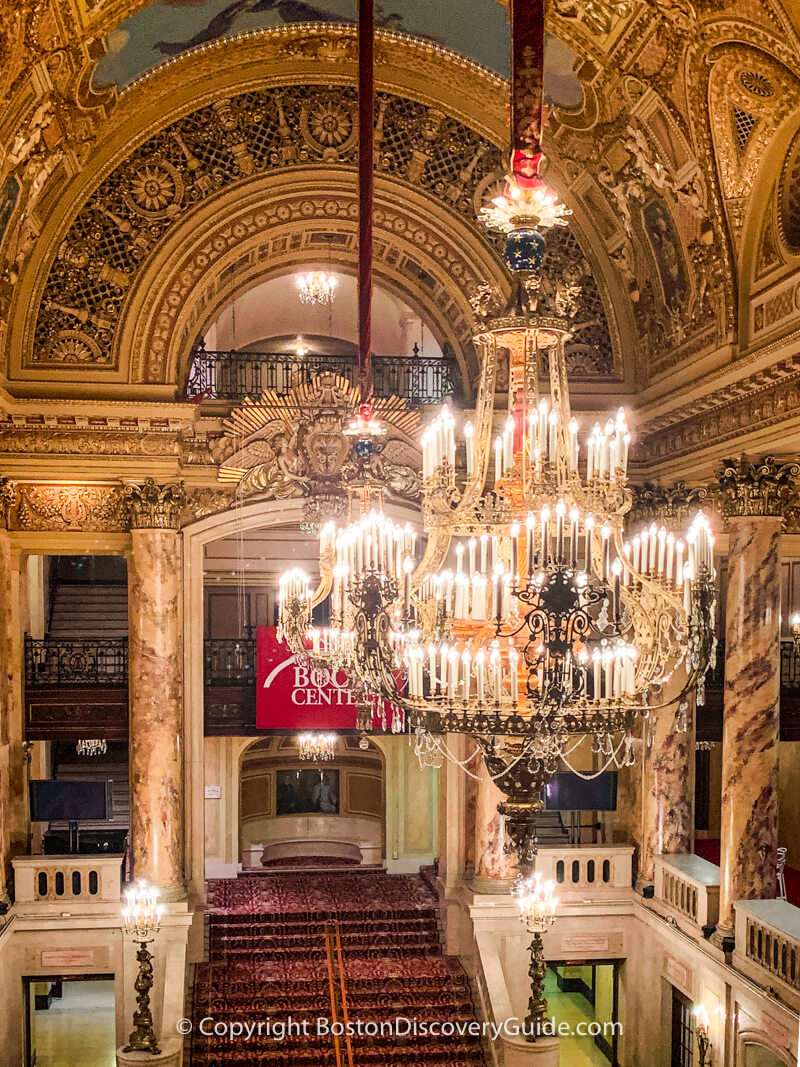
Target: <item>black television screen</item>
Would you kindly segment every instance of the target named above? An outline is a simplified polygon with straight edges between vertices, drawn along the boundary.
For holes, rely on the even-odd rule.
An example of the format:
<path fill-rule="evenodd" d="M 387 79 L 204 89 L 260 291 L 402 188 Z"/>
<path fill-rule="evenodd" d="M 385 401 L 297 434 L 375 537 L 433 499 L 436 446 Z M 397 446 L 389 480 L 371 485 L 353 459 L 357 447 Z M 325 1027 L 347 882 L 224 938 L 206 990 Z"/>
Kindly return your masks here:
<path fill-rule="evenodd" d="M 73 781 L 43 780 L 31 780 L 29 784 L 30 816 L 32 822 L 102 821 L 111 818 L 111 783 L 103 780 Z"/>
<path fill-rule="evenodd" d="M 586 780 L 573 773 L 557 773 L 545 788 L 545 810 L 571 811 L 585 810 L 590 811 L 615 811 L 617 806 L 617 772 L 605 772 L 590 780 Z"/>

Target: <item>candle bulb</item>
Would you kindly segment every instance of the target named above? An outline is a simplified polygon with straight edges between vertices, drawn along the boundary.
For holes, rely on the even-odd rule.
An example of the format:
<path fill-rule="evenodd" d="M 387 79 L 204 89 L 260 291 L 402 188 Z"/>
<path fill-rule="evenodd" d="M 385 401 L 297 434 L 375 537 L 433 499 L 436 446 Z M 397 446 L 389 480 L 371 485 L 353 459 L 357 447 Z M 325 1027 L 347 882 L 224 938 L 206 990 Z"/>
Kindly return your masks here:
<path fill-rule="evenodd" d="M 621 613 L 621 585 L 622 563 L 619 559 L 615 559 L 612 565 L 613 584 L 612 605 L 612 616 L 618 625 Z"/>
<path fill-rule="evenodd" d="M 465 449 L 467 478 L 471 477 L 474 472 L 474 429 L 471 421 L 467 421 L 464 427 Z"/>
<path fill-rule="evenodd" d="M 519 542 L 520 528 L 519 524 L 515 523 L 510 527 L 511 543 L 511 580 L 514 587 L 518 585 L 518 562 Z"/>
<path fill-rule="evenodd" d="M 595 649 L 592 654 L 593 680 L 593 699 L 597 700 L 601 698 L 601 655 L 599 650 Z"/>
<path fill-rule="evenodd" d="M 534 540 L 535 518 L 532 514 L 528 514 L 526 521 L 527 541 L 527 557 L 528 579 L 532 578 L 534 563 Z"/>
<path fill-rule="evenodd" d="M 565 522 L 566 506 L 563 500 L 559 500 L 556 506 L 556 517 L 557 521 L 556 536 L 556 558 L 559 563 L 563 561 L 564 553 L 564 544 Z"/>
<path fill-rule="evenodd" d="M 578 423 L 575 418 L 571 418 L 569 424 L 569 449 L 570 457 L 569 462 L 571 471 L 576 471 L 578 466 Z"/>
<path fill-rule="evenodd" d="M 513 452 L 514 420 L 510 415 L 506 421 L 503 439 L 503 462 L 504 470 L 510 470 L 513 466 Z"/>
<path fill-rule="evenodd" d="M 578 551 L 579 523 L 579 512 L 577 508 L 572 508 L 570 511 L 571 526 L 570 531 L 570 565 L 573 569 L 577 567 Z"/>
<path fill-rule="evenodd" d="M 542 566 L 547 566 L 549 554 L 549 531 L 550 513 L 549 509 L 546 505 L 541 512 L 542 532 L 541 547 L 542 545 L 541 560 Z"/>
<path fill-rule="evenodd" d="M 462 684 L 463 688 L 462 697 L 465 702 L 469 701 L 470 697 L 471 673 L 471 655 L 468 648 L 462 654 L 462 666 L 463 670 L 462 677 L 463 679 Z"/>
<path fill-rule="evenodd" d="M 602 566 L 602 578 L 604 582 L 608 580 L 610 564 L 610 544 L 611 528 L 607 524 L 602 527 L 601 533 L 603 541 Z"/>
<path fill-rule="evenodd" d="M 495 460 L 495 482 L 499 481 L 503 475 L 503 444 L 502 439 L 498 436 L 495 440 L 494 450 Z"/>
<path fill-rule="evenodd" d="M 594 523 L 594 519 L 592 515 L 588 515 L 585 521 L 585 539 L 584 562 L 584 569 L 587 574 L 590 572 L 592 564 L 592 535 Z"/>
<path fill-rule="evenodd" d="M 484 651 L 480 650 L 476 655 L 475 660 L 477 687 L 477 691 L 478 703 L 483 704 L 485 697 L 485 663 L 486 659 Z"/>
<path fill-rule="evenodd" d="M 519 655 L 514 645 L 510 642 L 509 649 L 510 685 L 510 693 L 512 702 L 515 706 L 518 700 L 518 663 Z"/>

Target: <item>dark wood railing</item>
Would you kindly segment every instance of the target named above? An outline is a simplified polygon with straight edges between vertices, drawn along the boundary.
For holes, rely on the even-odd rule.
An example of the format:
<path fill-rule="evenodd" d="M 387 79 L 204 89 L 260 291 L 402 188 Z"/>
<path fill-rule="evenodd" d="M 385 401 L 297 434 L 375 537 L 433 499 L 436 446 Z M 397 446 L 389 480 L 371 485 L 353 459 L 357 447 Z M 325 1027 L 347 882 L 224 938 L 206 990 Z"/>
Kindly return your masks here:
<path fill-rule="evenodd" d="M 54 686 L 72 686 L 84 688 L 107 687 L 119 687 L 127 684 L 128 674 L 128 638 L 67 640 L 57 639 L 35 639 L 25 636 L 25 680 L 27 688 L 48 688 Z"/>
<path fill-rule="evenodd" d="M 354 355 L 330 355 L 227 351 L 209 351 L 201 347 L 195 351 L 186 391 L 187 398 L 200 401 L 205 398 L 239 402 L 246 398 L 258 399 L 266 388 L 285 396 L 294 386 L 306 383 L 321 372 L 333 372 L 345 378 L 354 387 L 357 383 L 357 361 Z M 404 356 L 373 356 L 374 396 L 380 398 L 394 395 L 404 398 L 409 406 L 440 403 L 458 393 L 458 373 L 456 361 L 451 357 L 432 357 L 420 355 Z"/>

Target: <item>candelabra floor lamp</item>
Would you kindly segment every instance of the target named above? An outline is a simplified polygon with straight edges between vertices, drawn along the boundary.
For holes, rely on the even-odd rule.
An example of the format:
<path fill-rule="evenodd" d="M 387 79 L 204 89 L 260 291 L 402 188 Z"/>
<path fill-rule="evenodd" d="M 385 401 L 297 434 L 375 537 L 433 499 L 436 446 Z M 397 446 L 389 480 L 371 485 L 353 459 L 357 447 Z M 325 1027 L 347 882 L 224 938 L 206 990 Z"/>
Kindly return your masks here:
<path fill-rule="evenodd" d="M 137 1008 L 133 1016 L 133 1028 L 123 1052 L 148 1052 L 153 1055 L 161 1055 L 161 1050 L 155 1033 L 149 995 L 153 985 L 153 954 L 146 948 L 159 931 L 164 906 L 157 903 L 158 891 L 141 880 L 126 890 L 122 911 L 125 932 L 138 944 L 137 956 L 138 972 L 135 984 Z"/>
<path fill-rule="evenodd" d="M 534 874 L 517 882 L 511 890 L 520 909 L 521 919 L 532 938 L 529 950 L 531 958 L 528 974 L 531 980 L 531 995 L 528 1002 L 528 1014 L 524 1021 L 523 1033 L 527 1041 L 534 1042 L 543 1035 L 547 1011 L 547 1001 L 544 994 L 547 965 L 544 957 L 543 934 L 555 921 L 558 900 L 555 896 L 555 882 L 544 882 L 539 872 Z"/>

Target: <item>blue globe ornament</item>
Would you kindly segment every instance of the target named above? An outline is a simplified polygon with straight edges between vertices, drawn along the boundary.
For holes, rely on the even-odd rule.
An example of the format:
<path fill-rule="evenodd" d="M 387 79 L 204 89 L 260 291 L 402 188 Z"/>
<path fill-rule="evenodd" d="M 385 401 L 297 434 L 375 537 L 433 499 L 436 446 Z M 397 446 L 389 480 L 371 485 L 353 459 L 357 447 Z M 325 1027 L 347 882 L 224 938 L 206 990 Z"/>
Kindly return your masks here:
<path fill-rule="evenodd" d="M 510 231 L 507 237 L 505 256 L 506 264 L 513 270 L 537 270 L 541 267 L 546 249 L 545 239 L 539 231 L 531 226 L 523 226 Z"/>
<path fill-rule="evenodd" d="M 375 442 L 369 438 L 357 438 L 354 444 L 354 448 L 357 456 L 363 459 L 367 459 L 375 452 Z"/>

